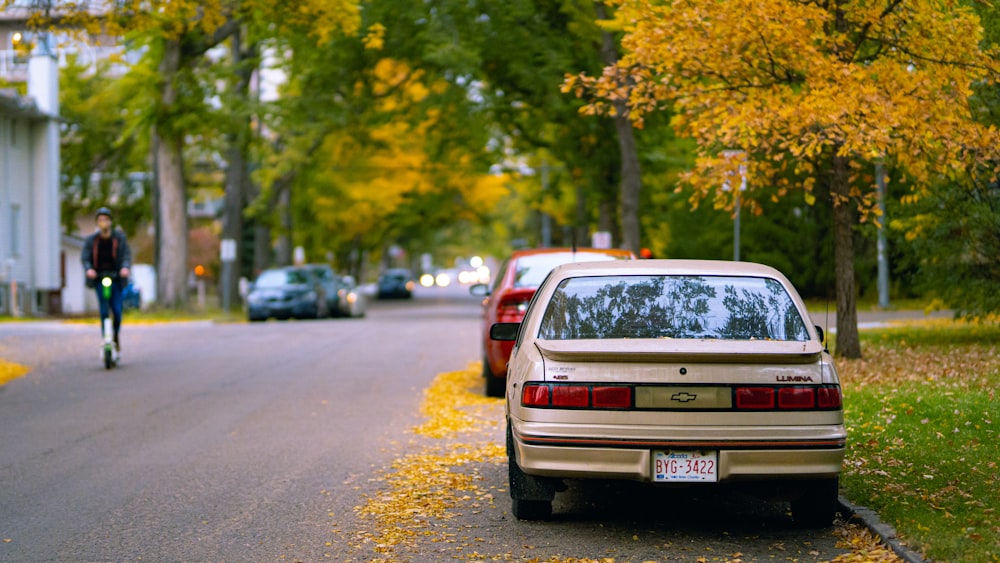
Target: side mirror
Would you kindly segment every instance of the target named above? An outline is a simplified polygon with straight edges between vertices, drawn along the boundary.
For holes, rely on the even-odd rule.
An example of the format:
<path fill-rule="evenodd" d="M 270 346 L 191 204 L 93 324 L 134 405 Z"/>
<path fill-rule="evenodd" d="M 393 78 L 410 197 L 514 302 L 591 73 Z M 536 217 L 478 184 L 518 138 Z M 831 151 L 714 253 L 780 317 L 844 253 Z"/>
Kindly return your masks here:
<path fill-rule="evenodd" d="M 503 323 L 494 323 L 490 328 L 490 339 L 498 341 L 515 341 L 520 327 L 520 323 L 505 322 Z"/>
<path fill-rule="evenodd" d="M 477 296 L 486 296 L 490 294 L 490 290 L 487 284 L 479 283 L 470 286 L 469 289 L 470 294 Z"/>
<path fill-rule="evenodd" d="M 814 325 L 814 327 L 818 335 L 819 339 L 821 343 L 825 344 L 825 335 L 823 329 L 818 325 Z"/>

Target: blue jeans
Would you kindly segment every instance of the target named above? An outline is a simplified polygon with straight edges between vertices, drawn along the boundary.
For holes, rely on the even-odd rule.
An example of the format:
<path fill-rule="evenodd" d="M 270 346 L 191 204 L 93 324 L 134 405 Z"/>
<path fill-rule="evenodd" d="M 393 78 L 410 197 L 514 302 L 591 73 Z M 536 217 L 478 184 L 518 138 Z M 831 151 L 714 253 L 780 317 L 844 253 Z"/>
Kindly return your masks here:
<path fill-rule="evenodd" d="M 104 299 L 103 288 L 100 284 L 100 277 L 98 279 L 96 290 L 100 310 L 102 333 L 103 337 L 103 332 L 104 320 L 108 318 L 109 312 L 113 313 L 113 338 L 117 342 L 121 324 L 123 304 L 122 286 L 118 278 L 114 279 L 111 285 L 110 298 L 107 300 Z"/>

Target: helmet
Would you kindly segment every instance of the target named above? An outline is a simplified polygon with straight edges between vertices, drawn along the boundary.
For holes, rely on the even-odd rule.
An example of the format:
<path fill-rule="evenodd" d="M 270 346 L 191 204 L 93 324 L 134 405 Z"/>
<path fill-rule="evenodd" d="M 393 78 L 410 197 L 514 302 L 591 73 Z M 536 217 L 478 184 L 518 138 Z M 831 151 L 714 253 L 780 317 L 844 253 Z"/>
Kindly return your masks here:
<path fill-rule="evenodd" d="M 101 207 L 96 211 L 95 215 L 95 219 L 100 216 L 103 215 L 107 216 L 108 218 L 112 218 L 112 214 L 111 210 L 107 207 Z"/>

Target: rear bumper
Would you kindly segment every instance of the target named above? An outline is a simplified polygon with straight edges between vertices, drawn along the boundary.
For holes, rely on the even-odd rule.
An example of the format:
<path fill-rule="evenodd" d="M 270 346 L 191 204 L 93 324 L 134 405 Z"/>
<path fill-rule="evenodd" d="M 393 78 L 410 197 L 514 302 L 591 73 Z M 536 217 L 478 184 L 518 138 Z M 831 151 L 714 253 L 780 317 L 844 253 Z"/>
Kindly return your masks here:
<path fill-rule="evenodd" d="M 518 464 L 524 472 L 532 475 L 552 477 L 622 479 L 649 482 L 653 480 L 653 450 L 713 450 L 718 452 L 718 482 L 737 481 L 759 481 L 779 479 L 811 479 L 836 477 L 840 474 L 844 457 L 844 438 L 806 438 L 782 440 L 741 440 L 728 446 L 723 441 L 655 442 L 641 444 L 601 440 L 583 446 L 555 440 L 550 445 L 541 440 L 519 436 L 515 430 L 514 444 Z"/>

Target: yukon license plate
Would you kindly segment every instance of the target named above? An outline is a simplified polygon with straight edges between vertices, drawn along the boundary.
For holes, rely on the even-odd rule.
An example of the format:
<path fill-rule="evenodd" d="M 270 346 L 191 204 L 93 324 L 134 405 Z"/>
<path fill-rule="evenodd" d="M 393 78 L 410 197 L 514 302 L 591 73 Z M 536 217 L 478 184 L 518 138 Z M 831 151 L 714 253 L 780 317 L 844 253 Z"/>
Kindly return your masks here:
<path fill-rule="evenodd" d="M 653 480 L 657 482 L 718 482 L 718 456 L 717 451 L 707 450 L 705 451 L 653 451 Z"/>

